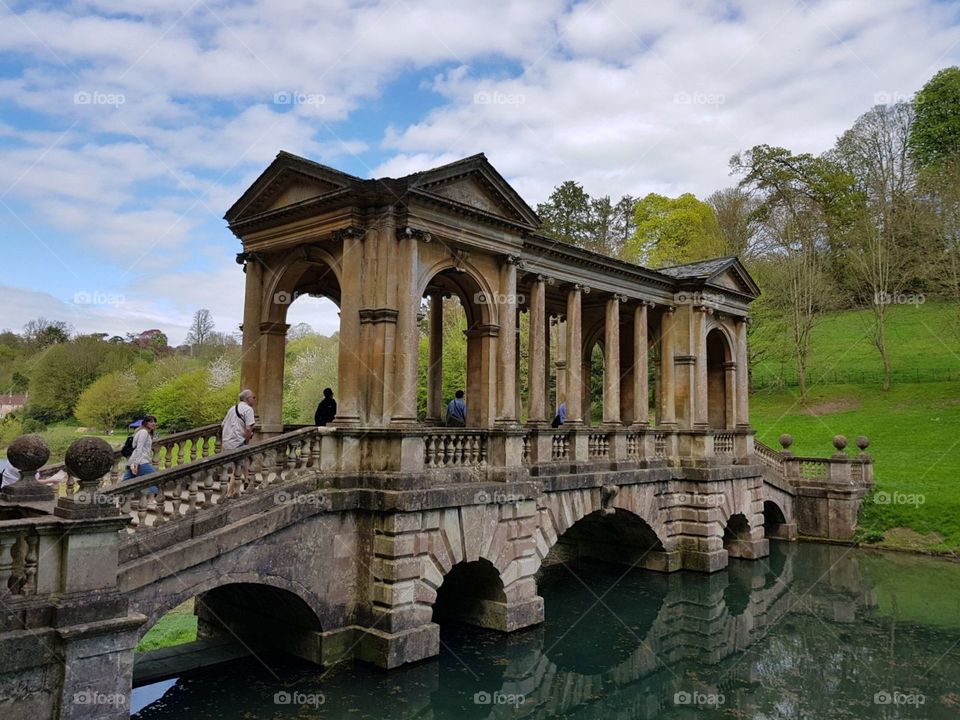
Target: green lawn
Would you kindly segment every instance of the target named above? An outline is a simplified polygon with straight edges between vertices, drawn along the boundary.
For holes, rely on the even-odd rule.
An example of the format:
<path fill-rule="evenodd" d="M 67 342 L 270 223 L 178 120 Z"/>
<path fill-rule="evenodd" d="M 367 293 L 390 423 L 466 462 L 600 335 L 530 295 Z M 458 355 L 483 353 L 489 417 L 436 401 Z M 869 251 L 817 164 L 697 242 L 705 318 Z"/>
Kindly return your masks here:
<path fill-rule="evenodd" d="M 887 394 L 871 386 L 823 385 L 811 388 L 809 402 L 804 406 L 795 391 L 758 391 L 751 396 L 751 422 L 756 429 L 758 439 L 776 448 L 778 436 L 786 431 L 794 437 L 793 451 L 798 454 L 827 456 L 833 452 L 831 438 L 840 433 L 848 438 L 851 450 L 855 450 L 853 439 L 859 435 L 869 436 L 871 443 L 869 451 L 874 456 L 877 491 L 917 496 L 922 503 L 902 503 L 880 504 L 868 498 L 861 514 L 861 537 L 884 535 L 887 545 L 945 552 L 960 551 L 960 382 L 946 383 L 920 383 L 895 385 Z M 896 528 L 907 528 L 926 537 L 918 537 L 903 531 L 889 532 Z"/>
<path fill-rule="evenodd" d="M 887 329 L 888 347 L 895 378 L 903 382 L 933 379 L 960 381 L 960 338 L 951 314 L 956 312 L 949 303 L 930 300 L 921 305 L 890 305 Z M 875 383 L 882 370 L 880 356 L 867 334 L 872 313 L 868 310 L 837 312 L 822 318 L 813 331 L 808 378 L 810 384 L 841 382 Z M 755 348 L 768 347 L 767 351 L 751 369 L 760 386 L 773 376 L 784 375 L 795 383 L 796 374 L 793 361 L 786 346 L 787 334 L 759 334 Z"/>
<path fill-rule="evenodd" d="M 196 640 L 197 636 L 197 619 L 194 613 L 194 600 L 191 599 L 163 616 L 145 635 L 137 647 L 135 652 L 143 652 L 155 649 L 177 645 Z"/>

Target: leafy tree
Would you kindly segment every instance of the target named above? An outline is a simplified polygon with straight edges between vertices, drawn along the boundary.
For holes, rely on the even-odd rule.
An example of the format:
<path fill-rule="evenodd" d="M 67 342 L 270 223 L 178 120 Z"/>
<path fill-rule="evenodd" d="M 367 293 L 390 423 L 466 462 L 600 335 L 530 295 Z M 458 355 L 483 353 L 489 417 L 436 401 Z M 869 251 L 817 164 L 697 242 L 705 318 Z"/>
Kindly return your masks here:
<path fill-rule="evenodd" d="M 204 369 L 191 371 L 175 377 L 156 388 L 150 393 L 146 410 L 156 416 L 159 424 L 170 431 L 179 431 L 220 421 L 229 407 L 235 403 L 240 389 L 238 380 L 219 388 L 211 387 L 209 372 Z"/>
<path fill-rule="evenodd" d="M 538 204 L 537 213 L 543 221 L 541 232 L 555 239 L 574 245 L 585 247 L 589 240 L 591 232 L 591 199 L 580 183 L 568 180 L 555 188 L 546 202 Z"/>
<path fill-rule="evenodd" d="M 771 256 L 776 258 L 771 274 L 778 309 L 789 321 L 799 379 L 801 399 L 806 402 L 808 395 L 806 372 L 813 329 L 822 313 L 829 307 L 834 295 L 826 264 L 826 254 L 832 243 L 851 226 L 858 203 L 852 175 L 831 159 L 807 154 L 795 154 L 784 148 L 760 145 L 731 157 L 730 165 L 733 172 L 742 176 L 738 187 L 758 195 L 758 204 L 753 216 L 761 223 L 771 243 Z"/>
<path fill-rule="evenodd" d="M 70 417 L 82 392 L 103 373 L 129 368 L 133 358 L 133 352 L 130 348 L 87 337 L 82 337 L 70 342 L 49 346 L 39 357 L 31 372 L 29 389 L 30 393 L 29 415 L 47 423 Z"/>
<path fill-rule="evenodd" d="M 636 204 L 635 213 L 636 230 L 625 251 L 625 256 L 628 260 L 653 267 L 660 267 L 679 264 L 724 255 L 724 246 L 715 212 L 711 206 L 688 193 L 674 199 L 651 192 Z"/>
<path fill-rule="evenodd" d="M 106 430 L 114 429 L 120 421 L 132 417 L 142 409 L 143 401 L 136 377 L 130 370 L 108 373 L 95 380 L 80 396 L 75 412 L 77 419 L 84 424 Z"/>
<path fill-rule="evenodd" d="M 744 259 L 764 252 L 764 247 L 758 246 L 763 237 L 760 225 L 756 217 L 757 200 L 738 186 L 734 186 L 713 192 L 706 200 L 713 208 L 716 216 L 721 238 L 725 247 L 725 253 L 735 255 Z"/>
<path fill-rule="evenodd" d="M 913 159 L 924 169 L 940 166 L 956 160 L 960 154 L 960 67 L 949 67 L 938 72 L 914 97 L 915 120 L 909 139 L 909 146 Z"/>
<path fill-rule="evenodd" d="M 301 339 L 314 333 L 313 328 L 308 323 L 302 322 L 291 327 L 287 333 L 287 342 L 290 342 Z"/>
<path fill-rule="evenodd" d="M 26 342 L 38 349 L 42 349 L 54 344 L 68 342 L 72 329 L 67 323 L 60 321 L 48 321 L 43 316 L 25 323 L 23 337 Z"/>

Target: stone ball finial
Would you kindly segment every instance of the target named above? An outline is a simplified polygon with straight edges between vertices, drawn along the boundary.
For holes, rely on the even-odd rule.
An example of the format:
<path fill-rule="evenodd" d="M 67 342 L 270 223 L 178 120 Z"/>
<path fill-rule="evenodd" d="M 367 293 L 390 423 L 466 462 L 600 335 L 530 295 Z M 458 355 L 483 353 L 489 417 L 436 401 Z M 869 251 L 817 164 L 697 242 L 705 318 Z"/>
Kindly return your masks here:
<path fill-rule="evenodd" d="M 856 438 L 856 444 L 858 448 L 862 451 L 866 451 L 869 446 L 870 442 L 868 437 L 861 435 Z"/>
<path fill-rule="evenodd" d="M 832 440 L 833 445 L 838 452 L 842 452 L 847 446 L 848 442 L 845 436 L 841 435 L 835 435 Z"/>
<path fill-rule="evenodd" d="M 793 443 L 793 439 L 791 435 L 787 433 L 785 433 L 779 436 L 779 442 L 782 447 L 785 451 L 789 449 Z"/>
<path fill-rule="evenodd" d="M 70 445 L 66 452 L 64 460 L 66 466 L 71 473 L 80 479 L 81 485 L 95 482 L 111 470 L 114 460 L 114 450 L 107 442 L 99 438 L 88 437 L 77 440 Z"/>
<path fill-rule="evenodd" d="M 16 437 L 7 449 L 7 457 L 10 463 L 20 472 L 22 477 L 32 477 L 38 469 L 46 463 L 50 455 L 49 448 L 41 436 L 34 434 L 29 434 Z"/>

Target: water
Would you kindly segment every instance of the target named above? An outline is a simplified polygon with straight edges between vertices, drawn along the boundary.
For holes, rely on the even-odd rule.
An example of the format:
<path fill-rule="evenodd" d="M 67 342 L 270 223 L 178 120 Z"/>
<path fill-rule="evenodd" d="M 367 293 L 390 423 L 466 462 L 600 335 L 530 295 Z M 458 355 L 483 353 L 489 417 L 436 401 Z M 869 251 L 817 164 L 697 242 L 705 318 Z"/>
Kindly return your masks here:
<path fill-rule="evenodd" d="M 133 717 L 143 720 L 198 718 L 391 718 L 662 718 L 839 719 L 882 718 L 960 719 L 960 564 L 825 545 L 774 543 L 771 557 L 760 562 L 732 561 L 729 570 L 709 576 L 686 572 L 666 575 L 591 562 L 543 569 L 539 584 L 547 616 L 543 626 L 509 635 L 462 626 L 443 627 L 441 656 L 391 673 L 358 663 L 322 671 L 306 663 L 282 657 L 251 658 L 134 691 L 134 709 L 153 699 Z"/>

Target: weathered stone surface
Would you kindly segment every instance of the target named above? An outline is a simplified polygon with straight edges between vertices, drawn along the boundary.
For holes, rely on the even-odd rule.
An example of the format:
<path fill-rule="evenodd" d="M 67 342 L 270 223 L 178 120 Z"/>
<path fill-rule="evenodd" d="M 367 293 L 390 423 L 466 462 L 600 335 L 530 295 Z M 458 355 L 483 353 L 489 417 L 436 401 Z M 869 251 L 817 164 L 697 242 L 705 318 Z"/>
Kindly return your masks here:
<path fill-rule="evenodd" d="M 46 463 L 50 455 L 49 448 L 41 436 L 34 434 L 29 434 L 16 437 L 7 448 L 7 460 L 25 476 L 31 475 Z"/>
<path fill-rule="evenodd" d="M 114 451 L 107 442 L 99 438 L 87 437 L 75 441 L 68 448 L 64 458 L 65 464 L 72 474 L 84 481 L 92 481 L 98 479 L 110 471 L 113 465 Z"/>

